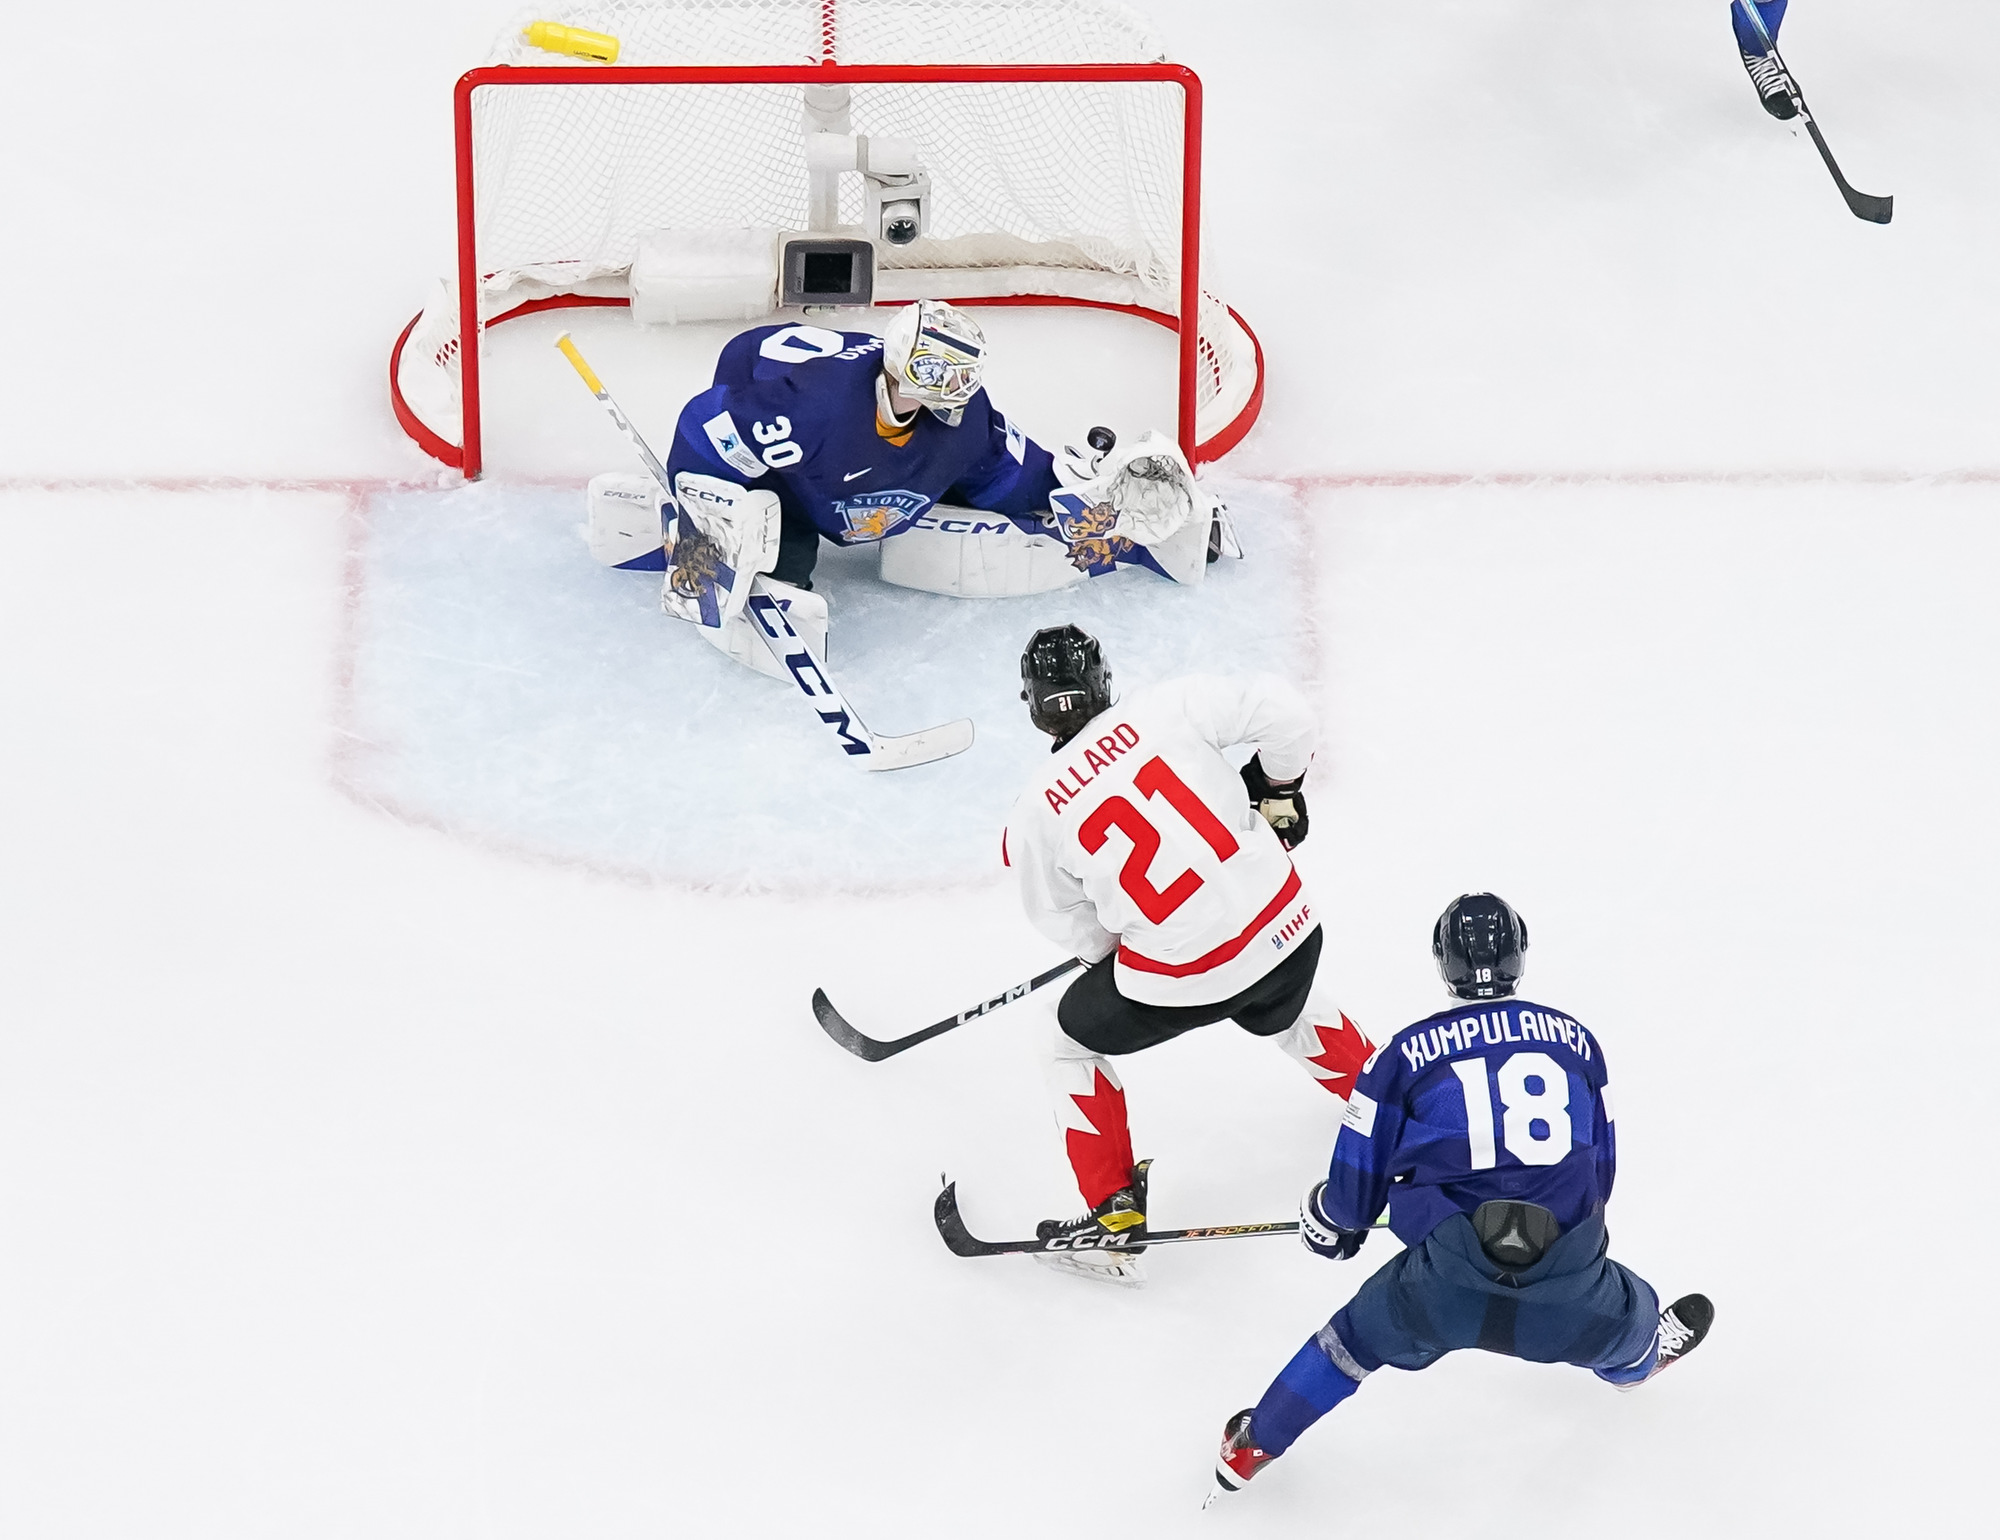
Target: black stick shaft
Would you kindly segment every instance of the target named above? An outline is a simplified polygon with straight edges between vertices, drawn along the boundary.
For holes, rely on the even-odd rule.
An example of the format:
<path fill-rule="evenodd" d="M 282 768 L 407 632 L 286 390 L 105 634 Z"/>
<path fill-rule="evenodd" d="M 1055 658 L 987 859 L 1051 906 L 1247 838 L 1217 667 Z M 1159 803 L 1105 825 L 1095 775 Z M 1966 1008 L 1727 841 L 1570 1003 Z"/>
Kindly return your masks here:
<path fill-rule="evenodd" d="M 815 990 L 812 1002 L 815 1017 L 830 1037 L 843 1048 L 867 1061 L 878 1062 L 929 1040 L 1025 996 L 1084 965 L 1079 958 L 1070 958 L 1022 983 L 1013 986 L 999 994 L 911 1034 L 892 1040 L 878 1040 L 858 1031 L 836 1010 L 823 990 Z"/>

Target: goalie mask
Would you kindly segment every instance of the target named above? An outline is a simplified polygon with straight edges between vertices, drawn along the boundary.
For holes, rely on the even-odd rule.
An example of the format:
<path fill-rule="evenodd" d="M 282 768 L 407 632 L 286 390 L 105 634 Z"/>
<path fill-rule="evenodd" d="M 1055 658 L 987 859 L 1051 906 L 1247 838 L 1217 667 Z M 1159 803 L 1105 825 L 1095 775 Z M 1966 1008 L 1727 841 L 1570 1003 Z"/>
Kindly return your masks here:
<path fill-rule="evenodd" d="M 956 426 L 982 383 L 986 343 L 979 325 L 957 308 L 941 300 L 925 299 L 902 307 L 884 335 L 884 373 L 903 395 L 919 402 L 951 426 Z"/>
<path fill-rule="evenodd" d="M 1022 699 L 1028 702 L 1033 726 L 1055 738 L 1058 750 L 1090 721 L 1112 705 L 1111 674 L 1105 666 L 1098 641 L 1073 624 L 1036 631 L 1021 657 Z"/>
<path fill-rule="evenodd" d="M 1460 895 L 1440 917 L 1434 929 L 1433 952 L 1439 971 L 1453 995 L 1465 1000 L 1494 999 L 1512 995 L 1523 972 L 1528 936 L 1524 921 L 1505 901 L 1490 893 Z"/>

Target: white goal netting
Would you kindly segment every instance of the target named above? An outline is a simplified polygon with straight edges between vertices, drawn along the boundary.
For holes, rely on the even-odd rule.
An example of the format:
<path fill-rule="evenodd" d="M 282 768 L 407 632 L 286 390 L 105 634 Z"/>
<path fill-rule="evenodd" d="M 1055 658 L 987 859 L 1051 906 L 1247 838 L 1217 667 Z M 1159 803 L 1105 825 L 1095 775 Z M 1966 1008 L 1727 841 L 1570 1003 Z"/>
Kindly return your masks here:
<path fill-rule="evenodd" d="M 599 0 L 526 11 L 500 37 L 488 65 L 563 69 L 576 84 L 481 84 L 471 94 L 472 205 L 482 325 L 528 301 L 566 294 L 621 298 L 641 237 L 656 230 L 811 230 L 804 85 L 793 83 L 633 83 L 619 71 L 648 66 L 1046 66 L 1160 63 L 1165 52 L 1132 14 L 1104 0 Z M 852 134 L 912 140 L 930 182 L 928 230 L 909 246 L 876 245 L 876 300 L 1042 296 L 1132 306 L 1177 317 L 1182 305 L 1184 197 L 1199 168 L 1184 163 L 1184 89 L 1172 80 L 1042 81 L 998 77 L 969 82 L 851 82 L 843 106 Z M 437 437 L 457 443 L 461 408 L 458 294 L 443 282 L 405 344 L 396 381 L 403 402 Z M 1242 413 L 1256 386 L 1254 345 L 1221 302 L 1204 292 L 1200 304 L 1195 439 L 1207 442 Z M 617 37 L 616 68 L 542 51 L 522 35 L 536 19 Z M 861 178 L 841 177 L 836 225 L 864 235 Z"/>

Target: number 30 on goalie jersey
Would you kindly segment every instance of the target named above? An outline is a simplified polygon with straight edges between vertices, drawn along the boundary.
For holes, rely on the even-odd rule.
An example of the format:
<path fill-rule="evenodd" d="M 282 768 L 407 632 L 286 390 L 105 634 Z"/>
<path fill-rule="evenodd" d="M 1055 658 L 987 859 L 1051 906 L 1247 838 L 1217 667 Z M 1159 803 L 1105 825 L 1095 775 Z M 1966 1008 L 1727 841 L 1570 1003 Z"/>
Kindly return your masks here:
<path fill-rule="evenodd" d="M 1019 880 L 1024 909 L 1037 928 L 1091 962 L 1116 951 L 1116 981 L 1121 995 L 1162 1006 L 1212 1004 L 1240 993 L 1265 975 L 1317 926 L 1302 884 L 1277 836 L 1249 804 L 1241 778 L 1222 751 L 1248 745 L 1290 775 L 1305 771 L 1317 733 L 1310 711 L 1292 688 L 1272 678 L 1240 680 L 1196 676 L 1141 691 L 1106 711 L 1055 753 L 1016 804 L 1002 849 Z"/>

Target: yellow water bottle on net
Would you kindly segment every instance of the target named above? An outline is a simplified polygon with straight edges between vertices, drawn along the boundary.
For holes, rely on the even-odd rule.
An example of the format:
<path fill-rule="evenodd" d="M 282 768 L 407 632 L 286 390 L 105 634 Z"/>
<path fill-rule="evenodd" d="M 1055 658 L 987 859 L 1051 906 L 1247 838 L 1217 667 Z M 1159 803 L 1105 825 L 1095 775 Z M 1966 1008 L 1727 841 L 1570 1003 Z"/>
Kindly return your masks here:
<path fill-rule="evenodd" d="M 542 50 L 605 64 L 615 63 L 621 46 L 617 37 L 553 22 L 537 20 L 530 23 L 524 30 L 523 36 L 530 45 Z"/>

